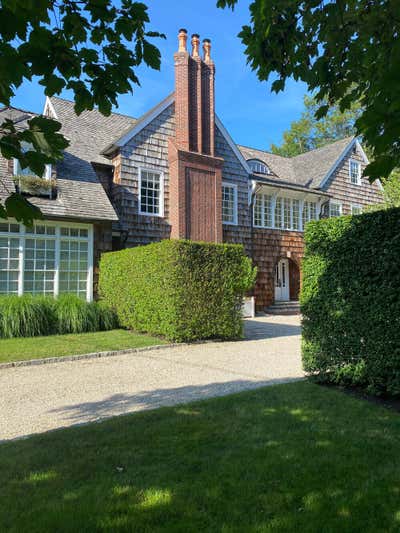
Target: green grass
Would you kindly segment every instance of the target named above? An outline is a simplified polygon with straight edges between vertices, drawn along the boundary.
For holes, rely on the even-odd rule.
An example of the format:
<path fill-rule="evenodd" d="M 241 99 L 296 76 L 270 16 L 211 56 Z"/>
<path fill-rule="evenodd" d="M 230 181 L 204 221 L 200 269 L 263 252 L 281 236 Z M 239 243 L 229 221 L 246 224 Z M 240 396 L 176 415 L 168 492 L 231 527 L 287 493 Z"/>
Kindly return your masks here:
<path fill-rule="evenodd" d="M 264 532 L 400 532 L 400 416 L 396 413 L 347 395 L 306 382 L 298 382 L 181 406 L 139 413 L 95 424 L 73 428 L 0 445 L 0 531 L 40 533 L 53 532 L 181 532 L 259 533 Z"/>
<path fill-rule="evenodd" d="M 30 337 L 7 339 L 0 339 L 0 363 L 21 360 L 26 360 L 47 357 L 57 357 L 103 351 L 142 347 L 166 343 L 162 339 L 141 334 L 137 334 L 121 329 L 116 330 L 95 332 L 91 333 L 56 335 L 37 337 Z"/>

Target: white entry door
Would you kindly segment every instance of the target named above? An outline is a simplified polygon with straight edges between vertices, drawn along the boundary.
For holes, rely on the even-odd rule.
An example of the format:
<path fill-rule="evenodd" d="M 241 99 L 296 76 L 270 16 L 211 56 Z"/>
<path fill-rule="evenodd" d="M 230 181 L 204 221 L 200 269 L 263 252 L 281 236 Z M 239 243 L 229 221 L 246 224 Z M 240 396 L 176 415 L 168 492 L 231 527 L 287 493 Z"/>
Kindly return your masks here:
<path fill-rule="evenodd" d="M 275 301 L 289 301 L 289 263 L 288 259 L 282 259 L 276 264 L 275 277 Z"/>

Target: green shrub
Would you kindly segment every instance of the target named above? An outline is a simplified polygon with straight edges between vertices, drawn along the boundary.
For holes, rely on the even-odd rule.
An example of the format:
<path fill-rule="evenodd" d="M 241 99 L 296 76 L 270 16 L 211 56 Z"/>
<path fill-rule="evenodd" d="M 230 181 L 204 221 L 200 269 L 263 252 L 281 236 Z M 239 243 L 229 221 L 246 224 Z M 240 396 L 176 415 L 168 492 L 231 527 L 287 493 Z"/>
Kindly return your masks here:
<path fill-rule="evenodd" d="M 183 240 L 166 240 L 161 242 L 102 255 L 99 285 L 101 294 L 107 304 L 115 308 L 120 322 L 124 326 L 143 332 L 162 335 L 170 340 L 183 341 L 192 341 L 197 339 L 216 338 L 232 339 L 241 337 L 242 333 L 241 305 L 244 294 L 254 284 L 255 272 L 250 261 L 244 254 L 243 247 L 238 245 L 199 243 Z"/>
<path fill-rule="evenodd" d="M 20 297 L 15 295 L 5 296 L 0 296 L 0 338 L 37 336 L 44 335 L 87 332 L 114 329 L 118 326 L 118 320 L 115 312 L 102 302 L 94 302 L 88 303 L 76 296 L 65 294 L 57 298 L 26 295 Z"/>
<path fill-rule="evenodd" d="M 376 394 L 400 395 L 400 208 L 349 217 L 335 218 L 309 223 L 305 233 L 306 252 L 302 265 L 303 281 L 300 301 L 303 315 L 303 333 L 302 352 L 304 368 L 322 381 L 361 386 Z"/>

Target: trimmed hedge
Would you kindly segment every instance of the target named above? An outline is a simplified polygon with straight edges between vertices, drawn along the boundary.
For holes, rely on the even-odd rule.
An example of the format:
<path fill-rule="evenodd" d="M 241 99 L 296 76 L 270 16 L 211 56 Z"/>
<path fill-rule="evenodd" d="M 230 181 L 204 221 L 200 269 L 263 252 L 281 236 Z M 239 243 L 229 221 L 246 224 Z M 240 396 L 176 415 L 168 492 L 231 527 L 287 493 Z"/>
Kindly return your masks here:
<path fill-rule="evenodd" d="M 247 290 L 253 285 L 255 278 L 255 271 L 240 245 L 201 243 L 184 240 L 166 240 L 161 242 L 111 253 L 103 254 L 100 265 L 99 291 L 105 302 L 114 307 L 123 326 L 142 332 L 165 336 L 168 340 L 183 341 L 212 338 L 234 339 L 242 337 L 243 331 L 241 311 L 242 299 Z"/>
<path fill-rule="evenodd" d="M 114 311 L 102 303 L 93 302 L 88 303 L 73 295 L 65 294 L 57 298 L 26 295 L 20 297 L 15 295 L 5 296 L 0 296 L 0 338 L 23 337 L 57 334 L 90 332 L 118 328 L 118 320 Z"/>
<path fill-rule="evenodd" d="M 400 395 L 400 208 L 349 217 L 335 218 L 309 223 L 305 233 L 306 250 L 302 265 L 303 281 L 300 301 L 303 315 L 303 335 L 302 350 L 303 364 L 306 371 L 315 374 L 320 381 L 360 386 L 375 394 Z"/>

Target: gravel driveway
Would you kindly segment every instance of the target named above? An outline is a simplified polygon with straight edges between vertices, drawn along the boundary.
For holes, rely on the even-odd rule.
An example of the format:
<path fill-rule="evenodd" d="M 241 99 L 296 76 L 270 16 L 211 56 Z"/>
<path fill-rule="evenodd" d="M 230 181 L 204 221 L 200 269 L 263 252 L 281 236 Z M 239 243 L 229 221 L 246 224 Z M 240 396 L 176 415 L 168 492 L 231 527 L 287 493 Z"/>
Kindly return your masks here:
<path fill-rule="evenodd" d="M 298 316 L 269 316 L 246 320 L 246 340 L 237 342 L 211 343 L 175 347 L 103 358 L 6 369 L 0 369 L 0 441 L 67 426 L 89 422 L 125 413 L 185 402 L 293 380 L 302 377 L 300 354 L 300 329 Z"/>

